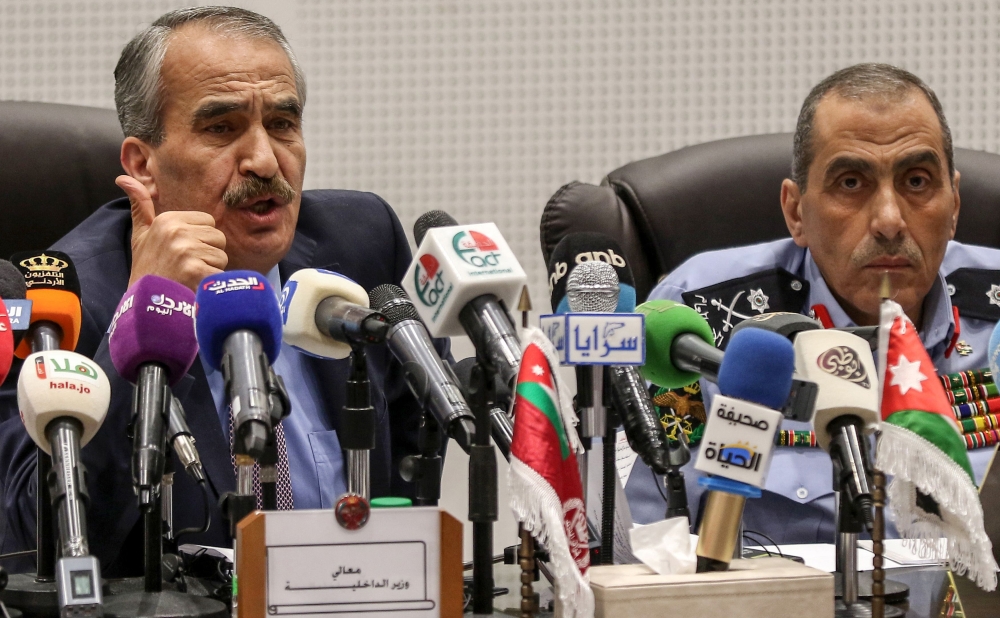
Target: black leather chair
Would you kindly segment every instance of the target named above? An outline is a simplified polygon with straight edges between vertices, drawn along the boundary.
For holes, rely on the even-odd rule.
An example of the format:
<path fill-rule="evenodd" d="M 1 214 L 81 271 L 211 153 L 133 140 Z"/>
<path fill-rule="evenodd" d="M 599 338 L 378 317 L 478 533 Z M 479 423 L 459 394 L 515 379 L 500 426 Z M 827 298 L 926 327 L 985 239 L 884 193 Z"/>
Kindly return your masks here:
<path fill-rule="evenodd" d="M 0 257 L 7 258 L 14 252 L 48 247 L 104 203 L 125 195 L 114 183 L 114 178 L 122 173 L 119 157 L 123 136 L 114 110 L 51 103 L 0 101 Z"/>
<path fill-rule="evenodd" d="M 687 147 L 652 158 L 632 162 L 612 172 L 597 186 L 575 181 L 560 188 L 547 204 L 541 217 L 540 234 L 543 255 L 547 263 L 556 244 L 569 233 L 583 231 L 601 232 L 614 237 L 622 245 L 634 276 L 638 301 L 644 300 L 658 280 L 693 255 L 708 250 L 757 243 L 789 236 L 780 208 L 780 187 L 783 179 L 789 177 L 792 157 L 792 134 L 773 134 L 733 138 Z M 955 149 L 955 165 L 961 173 L 961 211 L 955 240 L 1000 248 L 1000 155 L 963 149 Z"/>

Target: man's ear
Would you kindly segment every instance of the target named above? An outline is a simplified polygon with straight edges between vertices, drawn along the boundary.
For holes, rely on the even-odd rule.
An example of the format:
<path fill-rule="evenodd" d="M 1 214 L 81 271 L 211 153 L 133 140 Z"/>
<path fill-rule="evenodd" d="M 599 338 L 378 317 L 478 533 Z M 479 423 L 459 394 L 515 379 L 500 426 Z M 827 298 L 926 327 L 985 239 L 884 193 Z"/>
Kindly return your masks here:
<path fill-rule="evenodd" d="M 127 137 L 122 144 L 120 156 L 120 161 L 126 174 L 136 179 L 146 187 L 155 203 L 158 196 L 156 189 L 156 184 L 151 169 L 151 158 L 154 154 L 153 148 L 145 142 L 135 137 Z"/>
<path fill-rule="evenodd" d="M 807 247 L 802 221 L 802 197 L 799 186 L 792 179 L 786 179 L 782 181 L 781 192 L 781 206 L 786 224 L 792 238 L 797 245 L 803 247 Z"/>
<path fill-rule="evenodd" d="M 953 188 L 952 188 L 954 196 L 954 209 L 951 224 L 951 231 L 950 238 L 954 239 L 955 234 L 957 227 L 957 223 L 960 211 L 960 193 L 959 189 L 960 181 L 960 172 L 956 170 L 954 174 Z"/>

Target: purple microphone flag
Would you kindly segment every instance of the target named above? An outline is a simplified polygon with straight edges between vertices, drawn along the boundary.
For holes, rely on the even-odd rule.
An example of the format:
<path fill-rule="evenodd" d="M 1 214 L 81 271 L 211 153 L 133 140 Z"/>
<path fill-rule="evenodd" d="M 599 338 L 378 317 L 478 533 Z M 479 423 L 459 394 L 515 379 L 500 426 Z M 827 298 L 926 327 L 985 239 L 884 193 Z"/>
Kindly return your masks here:
<path fill-rule="evenodd" d="M 155 275 L 146 275 L 135 283 L 124 295 L 113 317 L 109 331 L 109 350 L 114 367 L 123 378 L 133 383 L 137 381 L 139 367 L 146 363 L 155 362 L 166 366 L 169 384 L 173 386 L 187 373 L 198 353 L 198 345 L 194 327 L 195 300 L 193 292 L 181 284 Z"/>

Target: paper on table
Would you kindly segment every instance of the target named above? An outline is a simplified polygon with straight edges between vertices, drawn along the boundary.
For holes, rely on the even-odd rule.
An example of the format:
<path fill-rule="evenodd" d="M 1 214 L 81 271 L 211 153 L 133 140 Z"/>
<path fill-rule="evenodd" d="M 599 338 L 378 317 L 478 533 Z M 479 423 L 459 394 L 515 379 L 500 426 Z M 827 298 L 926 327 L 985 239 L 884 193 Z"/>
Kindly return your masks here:
<path fill-rule="evenodd" d="M 626 435 L 624 431 L 620 430 L 617 432 L 616 451 L 616 466 L 621 484 L 624 487 L 627 483 L 637 458 L 636 452 L 632 450 L 628 443 Z"/>
<path fill-rule="evenodd" d="M 947 539 L 942 538 L 937 540 L 936 549 L 929 551 L 921 545 L 920 541 L 908 539 L 891 539 L 883 541 L 884 545 L 884 557 L 892 560 L 904 566 L 933 565 L 944 563 L 947 553 Z M 873 546 L 871 540 L 859 540 L 859 546 L 870 552 Z"/>

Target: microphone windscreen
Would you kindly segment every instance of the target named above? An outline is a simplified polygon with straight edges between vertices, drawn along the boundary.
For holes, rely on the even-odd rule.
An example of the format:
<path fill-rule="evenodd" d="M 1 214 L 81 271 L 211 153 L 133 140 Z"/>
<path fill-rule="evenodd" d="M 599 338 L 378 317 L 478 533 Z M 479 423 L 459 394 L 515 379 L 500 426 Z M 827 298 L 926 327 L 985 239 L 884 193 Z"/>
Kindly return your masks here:
<path fill-rule="evenodd" d="M 54 350 L 31 354 L 22 365 L 17 381 L 17 402 L 21 419 L 29 436 L 45 452 L 51 454 L 51 447 L 45 433 L 46 426 L 57 418 L 72 417 L 82 424 L 80 447 L 85 446 L 98 431 L 106 416 L 111 398 L 111 386 L 106 374 L 96 362 L 75 352 L 60 350 Z"/>
<path fill-rule="evenodd" d="M 720 370 L 717 383 L 721 394 L 761 405 L 774 410 L 781 410 L 789 395 L 795 368 L 795 353 L 791 342 L 783 336 L 762 329 L 748 328 L 731 335 Z"/>
<path fill-rule="evenodd" d="M 995 327 L 991 335 L 988 345 L 988 356 L 989 366 L 995 381 L 1000 382 L 1000 368 L 998 368 L 998 357 L 1000 357 L 1000 322 Z"/>
<path fill-rule="evenodd" d="M 645 315 L 646 364 L 639 369 L 645 378 L 658 386 L 671 389 L 683 387 L 698 381 L 700 377 L 698 373 L 682 370 L 673 364 L 671 351 L 675 337 L 688 333 L 696 335 L 714 347 L 714 338 L 710 325 L 697 311 L 681 303 L 669 300 L 652 300 L 639 305 L 635 310 Z"/>
<path fill-rule="evenodd" d="M 137 383 L 139 367 L 146 363 L 159 363 L 166 368 L 168 381 L 172 387 L 186 375 L 198 353 L 198 346 L 194 326 L 195 300 L 194 293 L 182 284 L 156 275 L 145 275 L 129 288 L 118 305 L 109 329 L 109 350 L 112 362 L 119 375 L 130 382 Z"/>
<path fill-rule="evenodd" d="M 403 321 L 413 320 L 422 322 L 411 300 L 403 289 L 393 284 L 382 284 L 369 292 L 370 307 L 386 316 L 389 325 L 395 325 Z"/>
<path fill-rule="evenodd" d="M 828 429 L 829 423 L 837 417 L 851 415 L 859 417 L 868 430 L 873 430 L 879 422 L 879 393 L 878 375 L 873 355 L 867 341 L 850 333 L 829 329 L 799 333 L 794 344 L 796 371 L 800 378 L 816 383 L 818 390 L 812 422 L 818 445 L 828 451 L 831 439 Z"/>
<path fill-rule="evenodd" d="M 248 330 L 257 334 L 261 341 L 263 351 L 270 363 L 274 362 L 280 352 L 282 333 L 282 316 L 276 295 L 266 278 L 257 272 L 244 270 L 218 273 L 208 276 L 199 283 L 196 292 L 196 304 L 195 329 L 201 355 L 213 370 L 220 370 L 224 343 L 228 336 L 237 330 Z"/>
<path fill-rule="evenodd" d="M 26 298 L 26 293 L 27 289 L 24 276 L 18 268 L 8 261 L 0 259 L 0 299 L 7 300 L 21 300 Z"/>
<path fill-rule="evenodd" d="M 619 281 L 619 296 L 616 312 L 632 313 L 636 308 L 636 295 L 633 275 L 625 259 L 625 254 L 618 242 L 604 234 L 592 232 L 576 232 L 566 236 L 555 246 L 548 265 L 550 296 L 551 305 L 555 313 L 565 313 L 569 311 L 566 287 L 568 276 L 576 265 L 589 261 L 603 261 L 614 267 Z"/>
<path fill-rule="evenodd" d="M 48 250 L 44 251 L 21 252 L 14 255 L 11 260 L 23 276 L 26 287 L 25 299 L 32 301 L 31 322 L 48 321 L 56 324 L 62 329 L 61 349 L 71 351 L 76 347 L 81 329 L 82 317 L 80 297 L 80 285 L 75 269 L 69 256 L 61 252 Z M 15 353 L 20 358 L 25 358 L 31 354 L 31 343 L 26 337 L 16 348 Z"/>
<path fill-rule="evenodd" d="M 341 359 L 350 356 L 351 345 L 336 340 L 320 331 L 317 322 L 316 312 L 321 302 L 327 298 L 338 297 L 357 305 L 368 307 L 368 295 L 364 288 L 346 276 L 331 271 L 319 269 L 303 269 L 291 274 L 283 289 L 280 304 L 283 328 L 282 336 L 285 342 L 303 352 L 321 358 Z"/>
<path fill-rule="evenodd" d="M 427 230 L 437 227 L 444 227 L 460 225 L 451 215 L 441 210 L 433 210 L 425 213 L 416 220 L 413 231 L 417 247 L 421 245 Z"/>
<path fill-rule="evenodd" d="M 586 312 L 613 313 L 618 303 L 619 291 L 619 282 L 614 268 L 607 263 L 596 261 L 581 264 L 574 268 L 567 279 L 566 297 L 569 301 L 569 309 L 574 312 Z"/>

